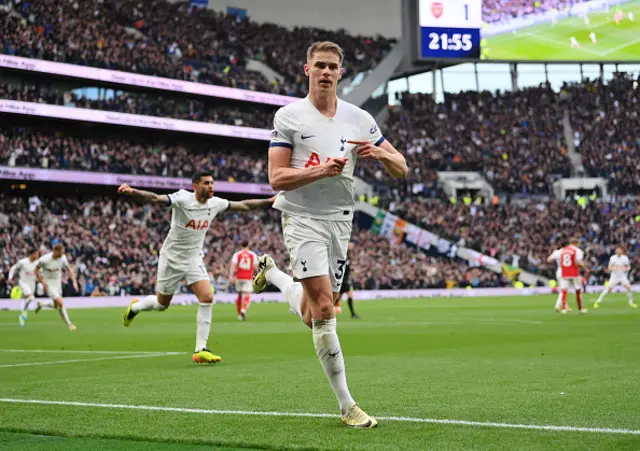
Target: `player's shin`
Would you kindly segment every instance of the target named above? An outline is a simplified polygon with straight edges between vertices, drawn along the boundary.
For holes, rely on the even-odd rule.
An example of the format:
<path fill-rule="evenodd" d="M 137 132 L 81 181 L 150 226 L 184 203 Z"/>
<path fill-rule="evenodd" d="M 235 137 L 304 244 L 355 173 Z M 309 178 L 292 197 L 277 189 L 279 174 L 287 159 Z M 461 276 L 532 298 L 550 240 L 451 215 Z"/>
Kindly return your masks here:
<path fill-rule="evenodd" d="M 628 289 L 627 287 L 626 292 L 627 297 L 629 305 L 633 304 L 633 296 L 632 291 L 629 287 Z"/>
<path fill-rule="evenodd" d="M 149 295 L 142 300 L 134 303 L 131 308 L 131 312 L 137 313 L 141 311 L 151 311 L 149 310 L 163 311 L 168 308 L 158 302 L 156 295 Z"/>
<path fill-rule="evenodd" d="M 567 308 L 567 291 L 562 291 L 561 294 L 562 306 L 562 310 L 566 310 Z"/>
<path fill-rule="evenodd" d="M 34 299 L 33 295 L 29 295 L 26 299 L 23 300 L 21 308 L 21 315 L 23 316 L 27 316 L 28 310 L 28 308 L 30 304 L 33 300 Z"/>
<path fill-rule="evenodd" d="M 70 320 L 66 309 L 64 305 L 62 305 L 58 310 L 61 317 L 65 323 L 69 326 L 72 324 Z"/>
<path fill-rule="evenodd" d="M 212 313 L 212 307 L 213 303 L 200 303 L 198 309 L 196 320 L 197 322 L 196 338 L 195 353 L 201 350 L 207 348 L 207 343 L 210 333 Z"/>
<path fill-rule="evenodd" d="M 248 293 L 244 295 L 244 298 L 242 304 L 242 311 L 246 313 L 248 310 L 251 300 L 251 295 Z"/>
<path fill-rule="evenodd" d="M 607 287 L 606 289 L 605 287 L 602 292 L 596 301 L 596 303 L 601 303 L 605 297 L 608 291 Z"/>
<path fill-rule="evenodd" d="M 581 290 L 576 290 L 576 300 L 579 312 L 580 311 L 582 310 L 582 294 Z"/>
<path fill-rule="evenodd" d="M 336 330 L 336 318 L 325 320 L 314 320 L 312 324 L 314 346 L 318 357 L 328 378 L 339 404 L 342 413 L 344 414 L 355 402 L 351 396 L 347 386 L 346 375 L 344 361 L 340 344 Z"/>
<path fill-rule="evenodd" d="M 45 300 L 43 300 L 39 301 L 41 309 L 42 308 L 55 308 L 55 304 L 53 300 L 47 299 Z"/>
<path fill-rule="evenodd" d="M 240 315 L 242 311 L 242 293 L 238 293 L 236 300 L 236 306 L 237 314 Z"/>

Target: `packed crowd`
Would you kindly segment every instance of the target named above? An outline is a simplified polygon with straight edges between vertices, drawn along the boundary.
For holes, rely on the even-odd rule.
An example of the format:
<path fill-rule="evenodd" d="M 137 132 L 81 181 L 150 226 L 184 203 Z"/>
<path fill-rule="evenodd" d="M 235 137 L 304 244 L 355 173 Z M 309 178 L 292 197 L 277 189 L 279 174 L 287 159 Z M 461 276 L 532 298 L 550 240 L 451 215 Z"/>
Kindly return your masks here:
<path fill-rule="evenodd" d="M 210 9 L 192 8 L 188 1 L 172 2 L 161 0 L 103 0 L 99 2 L 67 2 L 63 0 L 53 0 L 45 2 L 15 2 L 14 10 L 21 15 L 22 19 L 6 14 L 2 16 L 3 26 L 0 35 L 0 50 L 6 54 L 78 64 L 261 91 L 274 92 L 287 95 L 302 96 L 306 93 L 306 85 L 301 73 L 301 64 L 305 58 L 305 48 L 314 40 L 330 39 L 342 43 L 348 55 L 345 69 L 349 75 L 373 68 L 390 49 L 393 42 L 384 38 L 352 36 L 343 31 L 336 32 L 307 28 L 289 29 L 271 24 L 261 24 L 216 12 Z M 261 60 L 285 77 L 285 81 L 270 83 L 259 73 L 246 70 L 247 59 Z"/>
<path fill-rule="evenodd" d="M 444 103 L 437 104 L 429 94 L 403 94 L 400 107 L 390 107 L 390 117 L 384 128 L 386 138 L 405 153 L 410 171 L 407 180 L 392 181 L 373 166 L 364 166 L 363 173 L 376 180 L 381 187 L 392 186 L 398 189 L 402 198 L 412 193 L 429 195 L 434 192 L 437 180 L 436 170 L 463 170 L 480 171 L 497 192 L 537 194 L 547 193 L 554 176 L 569 175 L 570 166 L 566 153 L 562 122 L 562 109 L 557 103 L 556 94 L 547 86 L 512 92 L 493 93 L 485 92 L 468 92 L 446 95 Z"/>
<path fill-rule="evenodd" d="M 120 91 L 114 96 L 103 99 L 90 99 L 73 91 L 64 91 L 54 88 L 47 88 L 39 87 L 33 84 L 24 83 L 20 86 L 14 85 L 0 84 L 0 98 L 7 99 L 72 107 L 179 119 L 229 125 L 262 128 L 269 128 L 272 123 L 275 112 L 275 107 L 251 104 L 232 105 L 216 98 L 206 100 L 181 97 L 163 97 L 156 94 L 148 94 L 125 92 Z"/>
<path fill-rule="evenodd" d="M 64 277 L 65 295 L 136 295 L 152 292 L 155 282 L 155 270 L 161 245 L 169 226 L 169 212 L 161 207 L 141 206 L 122 199 L 108 198 L 28 198 L 11 197 L 4 195 L 0 199 L 7 224 L 0 230 L 0 297 L 5 297 L 8 289 L 6 277 L 11 265 L 27 254 L 29 248 L 33 246 L 46 250 L 61 241 L 80 282 L 80 293 L 74 293 L 68 279 Z M 388 240 L 364 230 L 357 230 L 354 235 L 355 249 L 352 255 L 352 280 L 355 288 L 414 288 L 497 284 L 498 276 L 443 258 L 437 259 L 403 245 L 391 245 Z M 271 209 L 242 214 L 225 213 L 215 221 L 205 241 L 205 262 L 210 272 L 210 277 L 220 291 L 232 288 L 227 280 L 230 260 L 242 241 L 247 240 L 256 252 L 271 254 L 281 268 L 288 268 L 288 257 L 281 238 L 279 212 Z"/>
<path fill-rule="evenodd" d="M 487 23 L 508 22 L 514 19 L 521 18 L 525 18 L 532 15 L 545 13 L 554 10 L 561 11 L 582 0 L 541 0 L 537 1 L 525 0 L 482 0 L 482 8 L 483 20 Z"/>
<path fill-rule="evenodd" d="M 129 174 L 175 177 L 190 177 L 192 173 L 198 170 L 206 170 L 212 172 L 215 180 L 222 180 L 253 183 L 267 183 L 266 152 L 258 159 L 255 152 L 240 148 L 228 149 L 214 148 L 208 141 L 194 141 L 183 144 L 152 144 L 122 139 L 90 138 L 36 130 L 32 128 L 4 126 L 0 126 L 0 165 L 50 169 L 60 169 Z"/>
<path fill-rule="evenodd" d="M 620 199 L 610 202 L 593 202 L 582 207 L 574 202 L 529 202 L 524 204 L 476 205 L 455 205 L 435 200 L 408 201 L 394 204 L 394 213 L 430 231 L 441 234 L 456 241 L 460 245 L 478 250 L 516 267 L 527 269 L 553 277 L 555 273 L 555 264 L 547 264 L 546 260 L 553 250 L 566 245 L 569 238 L 575 236 L 581 238 L 581 246 L 585 252 L 592 282 L 603 282 L 607 277 L 604 270 L 616 246 L 623 245 L 632 260 L 633 276 L 640 279 L 640 204 L 635 200 Z"/>
<path fill-rule="evenodd" d="M 589 175 L 607 178 L 610 191 L 617 194 L 640 193 L 640 114 L 638 110 L 640 103 L 639 77 L 635 79 L 627 74 L 619 74 L 606 84 L 591 82 L 583 85 L 569 86 L 565 88 L 571 98 L 570 103 L 571 121 L 575 136 L 574 143 L 582 156 L 583 164 Z"/>

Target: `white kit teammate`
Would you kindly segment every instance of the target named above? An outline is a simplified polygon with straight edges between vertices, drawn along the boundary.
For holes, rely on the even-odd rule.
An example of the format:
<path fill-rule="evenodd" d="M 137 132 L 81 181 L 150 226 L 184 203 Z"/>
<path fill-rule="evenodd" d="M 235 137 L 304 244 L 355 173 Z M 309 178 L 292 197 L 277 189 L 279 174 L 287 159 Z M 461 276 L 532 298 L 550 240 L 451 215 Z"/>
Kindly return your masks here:
<path fill-rule="evenodd" d="M 608 284 L 598 298 L 594 305 L 594 308 L 599 308 L 599 305 L 603 300 L 607 294 L 611 293 L 614 288 L 618 285 L 622 285 L 626 290 L 629 306 L 636 309 L 638 305 L 633 302 L 633 296 L 631 286 L 628 277 L 628 273 L 630 269 L 630 262 L 628 256 L 624 254 L 624 250 L 621 246 L 616 248 L 616 253 L 610 257 L 608 268 L 611 274 Z"/>
<path fill-rule="evenodd" d="M 156 295 L 151 295 L 141 300 L 133 298 L 123 317 L 124 326 L 128 327 L 139 312 L 152 310 L 163 311 L 168 308 L 181 280 L 185 280 L 187 285 L 199 302 L 197 316 L 196 343 L 193 361 L 197 363 L 216 363 L 222 359 L 207 349 L 207 343 L 210 331 L 213 297 L 208 272 L 203 261 L 202 254 L 205 237 L 215 217 L 224 210 L 241 211 L 270 207 L 274 199 L 258 199 L 233 202 L 214 196 L 214 185 L 212 173 L 198 171 L 192 178 L 193 192 L 183 190 L 167 195 L 161 195 L 151 192 L 134 189 L 125 184 L 118 188 L 118 194 L 127 195 L 143 203 L 163 205 L 172 208 L 171 227 L 160 252 L 157 273 Z"/>
<path fill-rule="evenodd" d="M 10 268 L 8 279 L 10 285 L 17 273 L 18 275 L 18 285 L 22 292 L 22 296 L 23 300 L 19 317 L 19 322 L 20 326 L 24 326 L 25 322 L 28 318 L 28 308 L 34 297 L 36 289 L 36 284 L 35 269 L 38 264 L 39 253 L 38 249 L 31 249 L 28 257 L 23 258 Z"/>
<path fill-rule="evenodd" d="M 378 160 L 393 177 L 405 177 L 408 171 L 404 157 L 384 138 L 371 115 L 357 107 L 337 98 L 336 86 L 342 75 L 343 51 L 337 44 L 330 42 L 316 42 L 309 47 L 304 71 L 309 80 L 309 93 L 307 97 L 280 109 L 275 116 L 269 155 L 269 180 L 275 191 L 282 191 L 277 197 L 273 207 L 282 212 L 284 242 L 291 259 L 294 275 L 303 283 L 295 283 L 291 277 L 278 269 L 270 255 L 260 256 L 258 272 L 254 278 L 254 291 L 260 293 L 270 283 L 278 287 L 288 300 L 292 311 L 296 312 L 312 330 L 314 348 L 339 403 L 342 421 L 348 426 L 371 428 L 377 426 L 377 421 L 362 410 L 352 398 L 347 385 L 344 360 L 336 329 L 334 303 L 338 298 L 347 258 L 347 247 L 350 240 L 354 207 L 353 191 L 356 156 Z"/>
<path fill-rule="evenodd" d="M 70 331 L 75 331 L 76 327 L 70 320 L 62 298 L 62 270 L 65 269 L 71 278 L 76 292 L 79 291 L 77 280 L 73 271 L 70 267 L 67 257 L 64 253 L 65 249 L 63 245 L 59 243 L 54 245 L 51 253 L 46 254 L 39 259 L 35 271 L 36 278 L 43 286 L 45 293 L 49 296 L 50 300 L 46 301 L 39 301 L 35 313 L 39 313 L 40 309 L 45 307 L 58 309 L 59 314 L 68 327 Z"/>

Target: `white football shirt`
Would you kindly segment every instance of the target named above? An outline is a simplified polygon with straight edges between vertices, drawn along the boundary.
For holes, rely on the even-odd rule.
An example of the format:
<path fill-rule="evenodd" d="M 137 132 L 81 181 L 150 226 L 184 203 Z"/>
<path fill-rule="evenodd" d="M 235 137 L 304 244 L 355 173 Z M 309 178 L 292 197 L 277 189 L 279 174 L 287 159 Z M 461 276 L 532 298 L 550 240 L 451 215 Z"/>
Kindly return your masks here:
<path fill-rule="evenodd" d="M 14 265 L 10 268 L 9 277 L 10 279 L 14 277 L 16 272 L 19 273 L 18 284 L 24 284 L 30 286 L 34 285 L 36 281 L 35 273 L 35 269 L 39 263 L 39 260 L 32 261 L 27 257 L 20 260 Z"/>
<path fill-rule="evenodd" d="M 341 175 L 316 181 L 303 187 L 279 193 L 274 204 L 274 208 L 291 214 L 300 215 L 321 219 L 351 221 L 353 217 L 353 206 L 354 172 L 357 155 L 355 151 L 356 145 L 347 144 L 347 140 L 368 141 L 378 146 L 385 140 L 375 121 L 369 113 L 352 104 L 338 99 L 336 114 L 331 118 L 323 116 L 307 97 L 279 109 L 275 116 L 270 147 L 286 147 L 292 149 L 290 168 L 302 168 L 319 165 L 331 158 L 349 158 Z"/>
<path fill-rule="evenodd" d="M 170 205 L 172 213 L 170 230 L 160 251 L 160 255 L 174 265 L 181 266 L 187 266 L 195 259 L 201 255 L 205 237 L 214 218 L 221 212 L 229 208 L 229 201 L 218 197 L 212 197 L 205 203 L 200 203 L 196 198 L 194 193 L 186 190 L 180 190 L 169 195 Z"/>
<path fill-rule="evenodd" d="M 61 283 L 62 275 L 62 271 L 69 263 L 66 255 L 62 255 L 59 259 L 53 259 L 53 253 L 47 253 L 39 259 L 39 267 L 40 267 L 42 276 L 48 284 L 57 284 Z"/>
<path fill-rule="evenodd" d="M 629 258 L 625 255 L 617 256 L 619 255 L 615 254 L 610 257 L 609 268 L 620 266 L 625 266 L 630 267 L 630 263 Z M 611 270 L 611 276 L 619 276 L 626 277 L 629 271 L 617 270 Z"/>

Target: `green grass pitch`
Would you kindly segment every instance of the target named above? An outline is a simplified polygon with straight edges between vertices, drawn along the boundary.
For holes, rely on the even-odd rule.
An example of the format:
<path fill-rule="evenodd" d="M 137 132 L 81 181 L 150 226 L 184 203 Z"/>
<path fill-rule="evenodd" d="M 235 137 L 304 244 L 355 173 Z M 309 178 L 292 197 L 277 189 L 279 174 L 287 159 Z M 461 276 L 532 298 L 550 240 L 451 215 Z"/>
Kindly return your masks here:
<path fill-rule="evenodd" d="M 314 353 L 310 332 L 281 304 L 253 304 L 246 323 L 237 322 L 233 305 L 215 306 L 210 348 L 225 358 L 221 365 L 195 365 L 190 360 L 195 331 L 195 306 L 176 306 L 166 311 L 141 314 L 128 330 L 121 325 L 122 309 L 69 310 L 78 330 L 71 334 L 53 310 L 30 315 L 26 328 L 17 327 L 17 312 L 0 312 L 0 450 L 120 450 L 201 451 L 214 449 L 413 450 L 421 449 L 562 450 L 640 450 L 640 310 L 629 309 L 623 294 L 609 295 L 600 309 L 581 315 L 558 316 L 552 309 L 556 296 L 392 300 L 355 303 L 362 320 L 339 316 L 339 328 L 351 391 L 363 408 L 380 419 L 378 430 L 354 430 L 345 428 L 336 416 L 337 404 Z M 509 425 L 551 426 L 548 430 L 515 428 Z M 252 414 L 248 412 L 274 412 L 282 415 Z"/>
<path fill-rule="evenodd" d="M 615 25 L 614 16 L 615 8 L 611 7 L 610 12 L 600 11 L 589 15 L 590 25 L 586 25 L 582 17 L 575 17 L 559 20 L 555 26 L 549 23 L 534 26 L 518 30 L 515 34 L 510 32 L 488 38 L 482 49 L 483 59 L 492 60 L 581 61 L 640 61 L 640 0 L 620 5 L 625 14 L 619 25 Z M 570 48 L 570 39 L 573 35 L 580 44 L 580 48 Z M 593 44 L 589 36 L 591 32 L 595 32 L 598 44 Z M 635 20 L 630 22 L 627 12 L 632 12 Z"/>

